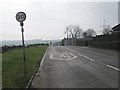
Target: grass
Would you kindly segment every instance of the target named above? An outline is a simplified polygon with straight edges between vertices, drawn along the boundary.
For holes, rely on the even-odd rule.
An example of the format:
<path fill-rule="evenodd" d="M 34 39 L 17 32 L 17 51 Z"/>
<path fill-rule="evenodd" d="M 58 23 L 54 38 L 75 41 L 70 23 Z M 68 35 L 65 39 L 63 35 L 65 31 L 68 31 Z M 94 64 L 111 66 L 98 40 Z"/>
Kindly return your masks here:
<path fill-rule="evenodd" d="M 2 89 L 2 55 L 0 51 L 0 90 Z"/>
<path fill-rule="evenodd" d="M 25 52 L 26 50 L 26 77 L 25 77 L 23 72 L 24 70 L 24 65 L 22 49 L 16 48 L 8 51 L 3 54 L 2 55 L 2 87 L 5 88 L 24 88 L 26 86 L 30 79 L 34 71 L 38 64 L 38 63 L 42 58 L 42 57 L 44 54 L 46 50 L 47 46 L 32 46 L 28 48 L 26 48 Z"/>

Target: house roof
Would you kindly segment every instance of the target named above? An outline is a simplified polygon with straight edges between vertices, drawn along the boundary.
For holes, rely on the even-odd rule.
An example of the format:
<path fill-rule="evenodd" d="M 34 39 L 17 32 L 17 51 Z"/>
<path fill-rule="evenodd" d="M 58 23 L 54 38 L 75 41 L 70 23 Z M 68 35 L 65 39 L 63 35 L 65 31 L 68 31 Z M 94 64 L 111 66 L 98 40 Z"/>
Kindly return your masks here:
<path fill-rule="evenodd" d="M 112 28 L 114 32 L 115 31 L 120 31 L 120 24 L 117 25 Z"/>

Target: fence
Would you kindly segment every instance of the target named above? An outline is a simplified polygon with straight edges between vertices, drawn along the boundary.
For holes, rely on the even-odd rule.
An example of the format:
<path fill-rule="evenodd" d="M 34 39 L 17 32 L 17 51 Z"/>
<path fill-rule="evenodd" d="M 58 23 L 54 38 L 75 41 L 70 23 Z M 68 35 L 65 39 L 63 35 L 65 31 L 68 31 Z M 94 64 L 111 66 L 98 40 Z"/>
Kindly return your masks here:
<path fill-rule="evenodd" d="M 113 34 L 103 35 L 99 35 L 95 37 L 92 37 L 92 39 L 77 39 L 76 41 L 76 45 L 79 46 L 87 46 L 99 48 L 108 49 L 113 49 L 118 50 L 118 46 L 120 45 L 119 39 L 120 35 L 120 33 L 111 33 Z"/>
<path fill-rule="evenodd" d="M 102 48 L 107 49 L 113 49 L 118 50 L 118 47 L 120 43 L 119 41 L 119 37 L 120 33 L 111 33 L 113 34 L 105 35 L 100 35 L 92 38 L 92 42 L 91 40 L 90 45 L 92 47 Z"/>

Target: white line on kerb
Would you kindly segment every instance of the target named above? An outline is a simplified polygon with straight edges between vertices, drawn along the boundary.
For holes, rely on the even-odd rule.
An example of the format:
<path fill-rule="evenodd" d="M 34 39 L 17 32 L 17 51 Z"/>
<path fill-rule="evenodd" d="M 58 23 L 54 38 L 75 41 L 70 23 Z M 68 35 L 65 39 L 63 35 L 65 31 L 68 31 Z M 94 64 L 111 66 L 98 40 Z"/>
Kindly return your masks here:
<path fill-rule="evenodd" d="M 42 67 L 44 59 L 46 55 L 46 53 L 45 53 L 41 61 L 40 66 L 41 67 Z"/>

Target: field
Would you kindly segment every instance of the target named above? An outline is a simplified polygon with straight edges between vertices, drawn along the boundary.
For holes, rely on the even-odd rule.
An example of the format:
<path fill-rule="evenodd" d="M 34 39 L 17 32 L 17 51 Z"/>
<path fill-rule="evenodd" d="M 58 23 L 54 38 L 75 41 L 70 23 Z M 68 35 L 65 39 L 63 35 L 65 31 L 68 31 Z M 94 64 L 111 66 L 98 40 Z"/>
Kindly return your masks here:
<path fill-rule="evenodd" d="M 25 77 L 23 72 L 24 70 L 24 63 L 23 58 L 22 47 L 21 49 L 19 48 L 15 48 L 8 51 L 3 54 L 2 55 L 2 87 L 5 88 L 24 88 L 26 86 L 30 79 L 34 71 L 38 64 L 38 63 L 42 58 L 47 48 L 47 46 L 42 46 L 43 45 L 39 46 L 34 46 L 26 47 L 25 51 L 26 53 L 26 75 Z"/>

